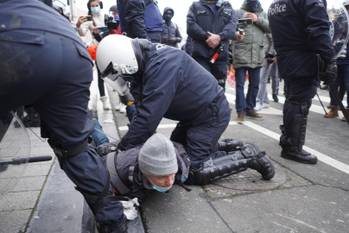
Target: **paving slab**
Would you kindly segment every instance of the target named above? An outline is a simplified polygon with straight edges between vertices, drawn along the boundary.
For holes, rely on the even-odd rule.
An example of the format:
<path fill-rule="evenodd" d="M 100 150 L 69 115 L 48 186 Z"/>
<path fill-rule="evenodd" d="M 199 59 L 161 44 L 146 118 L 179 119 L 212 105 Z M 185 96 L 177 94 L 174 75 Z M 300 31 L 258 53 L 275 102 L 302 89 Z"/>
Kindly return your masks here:
<path fill-rule="evenodd" d="M 249 169 L 246 171 L 228 177 L 217 181 L 209 185 L 204 186 L 207 196 L 212 200 L 221 198 L 260 192 L 299 186 L 308 186 L 312 184 L 301 177 L 298 176 L 292 172 L 281 167 L 277 163 L 273 163 L 277 172 L 272 180 L 268 181 L 263 180 L 260 174 L 254 170 Z"/>
<path fill-rule="evenodd" d="M 10 192 L 6 194 L 1 196 L 0 203 L 1 211 L 21 210 L 32 209 L 34 208 L 37 200 L 40 193 L 40 191 L 27 191 L 23 192 Z"/>
<path fill-rule="evenodd" d="M 55 162 L 39 202 L 38 206 L 35 211 L 27 232 L 32 233 L 50 232 L 51 233 L 78 233 L 80 230 L 82 211 L 82 207 L 83 203 L 81 194 L 75 190 L 73 184 L 60 168 L 58 162 Z"/>
<path fill-rule="evenodd" d="M 348 232 L 349 226 L 349 196 L 347 192 L 342 190 L 320 186 L 309 186 L 307 187 L 298 187 L 290 189 L 276 190 L 260 193 L 238 196 L 234 198 L 230 198 L 212 201 L 212 204 L 233 230 L 233 232 L 246 233 L 253 233 L 257 232 L 262 233 L 278 232 L 311 233 L 315 232 L 326 233 L 343 233 Z"/>
<path fill-rule="evenodd" d="M 148 193 L 146 200 L 143 207 L 143 219 L 147 233 L 194 233 L 198 232 L 203 233 L 227 233 L 232 231 L 229 228 L 211 206 L 205 196 L 205 192 L 201 187 L 191 186 L 192 191 L 190 192 L 185 191 L 182 187 L 175 186 L 169 193 L 162 193 L 152 192 Z"/>
<path fill-rule="evenodd" d="M 27 222 L 30 217 L 32 211 L 30 210 L 16 210 L 14 211 L 10 211 L 0 212 L 0 233 L 24 233 Z"/>

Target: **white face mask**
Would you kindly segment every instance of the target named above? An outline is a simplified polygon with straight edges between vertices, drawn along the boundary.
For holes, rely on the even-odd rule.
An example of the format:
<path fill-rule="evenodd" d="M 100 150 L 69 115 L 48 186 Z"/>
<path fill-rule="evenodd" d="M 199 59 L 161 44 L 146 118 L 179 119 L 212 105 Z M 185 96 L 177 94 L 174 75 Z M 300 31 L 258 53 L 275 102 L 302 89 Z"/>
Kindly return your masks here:
<path fill-rule="evenodd" d="M 91 7 L 91 13 L 95 15 L 98 15 L 100 12 L 100 7 L 98 6 L 96 7 Z"/>

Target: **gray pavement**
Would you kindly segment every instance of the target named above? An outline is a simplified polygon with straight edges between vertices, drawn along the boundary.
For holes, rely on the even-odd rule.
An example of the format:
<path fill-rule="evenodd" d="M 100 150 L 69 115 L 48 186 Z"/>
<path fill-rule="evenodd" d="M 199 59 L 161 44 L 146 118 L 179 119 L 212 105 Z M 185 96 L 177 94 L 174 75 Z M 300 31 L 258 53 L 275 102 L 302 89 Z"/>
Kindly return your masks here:
<path fill-rule="evenodd" d="M 49 174 L 53 161 L 38 163 L 13 166 L 9 166 L 7 170 L 0 173 L 0 233 L 10 233 L 25 232 L 28 222 L 32 216 L 32 213 L 38 202 L 43 187 Z M 11 155 L 32 156 L 49 155 L 53 156 L 52 150 L 48 147 L 46 142 L 36 136 L 39 134 L 39 128 L 31 128 L 32 131 L 28 131 L 31 144 L 23 136 L 20 131 L 16 133 L 14 140 L 8 147 L 14 150 L 19 149 Z M 1 154 L 1 158 L 4 158 L 4 154 Z"/>
<path fill-rule="evenodd" d="M 189 233 L 206 232 L 210 233 L 231 232 L 248 233 L 265 232 L 296 233 L 311 232 L 344 233 L 349 232 L 349 207 L 348 196 L 349 184 L 348 180 L 349 172 L 349 126 L 338 119 L 325 119 L 319 110 L 320 106 L 318 100 L 313 100 L 314 107 L 310 114 L 306 145 L 321 155 L 321 161 L 315 166 L 301 164 L 283 159 L 279 156 L 280 150 L 276 136 L 280 133 L 278 127 L 282 120 L 282 103 L 271 103 L 270 108 L 261 111 L 263 118 L 258 120 L 249 119 L 242 125 L 233 121 L 222 137 L 231 137 L 255 143 L 270 156 L 276 166 L 276 175 L 272 181 L 263 181 L 258 173 L 251 170 L 225 178 L 210 185 L 199 187 L 191 186 L 192 191 L 188 192 L 182 188 L 177 186 L 167 194 L 148 192 L 146 201 L 142 209 L 143 224 L 146 232 L 153 233 Z M 82 205 L 81 195 L 77 192 L 55 162 L 45 186 L 45 181 L 52 163 L 41 164 L 29 165 L 3 201 L 3 195 L 0 201 L 0 232 L 12 233 L 21 232 L 42 233 L 80 232 Z M 110 138 L 118 139 L 114 124 L 112 111 L 101 111 L 99 105 L 99 117 L 104 128 Z M 164 119 L 157 131 L 169 136 L 175 122 Z M 125 114 L 116 113 L 121 132 L 125 134 L 127 122 Z M 16 174 L 15 169 L 9 173 L 0 173 L 0 189 L 3 180 Z M 47 144 L 41 143 L 40 154 L 49 151 Z M 228 88 L 227 93 L 234 96 L 234 92 Z M 320 91 L 320 96 L 328 96 L 326 92 Z M 236 116 L 233 109 L 232 120 Z M 26 227 L 29 221 L 29 228 Z"/>

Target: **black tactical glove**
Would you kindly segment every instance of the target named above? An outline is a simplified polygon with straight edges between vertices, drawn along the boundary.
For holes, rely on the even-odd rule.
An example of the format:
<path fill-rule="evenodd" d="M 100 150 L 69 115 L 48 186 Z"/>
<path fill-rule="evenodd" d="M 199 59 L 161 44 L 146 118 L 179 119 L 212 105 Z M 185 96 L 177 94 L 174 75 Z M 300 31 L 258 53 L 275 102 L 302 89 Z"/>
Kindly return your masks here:
<path fill-rule="evenodd" d="M 336 80 L 337 76 L 337 64 L 335 59 L 333 59 L 329 62 L 325 62 L 324 60 L 320 58 L 319 61 L 319 76 L 320 80 L 328 83 L 333 81 Z"/>
<path fill-rule="evenodd" d="M 99 156 L 103 157 L 104 156 L 105 156 L 110 153 L 113 152 L 117 151 L 118 142 L 112 142 L 108 143 L 105 143 L 97 147 L 96 150 Z"/>
<path fill-rule="evenodd" d="M 327 63 L 326 72 L 327 76 L 330 81 L 333 81 L 337 79 L 337 74 L 338 70 L 336 61 L 331 61 L 328 65 Z"/>

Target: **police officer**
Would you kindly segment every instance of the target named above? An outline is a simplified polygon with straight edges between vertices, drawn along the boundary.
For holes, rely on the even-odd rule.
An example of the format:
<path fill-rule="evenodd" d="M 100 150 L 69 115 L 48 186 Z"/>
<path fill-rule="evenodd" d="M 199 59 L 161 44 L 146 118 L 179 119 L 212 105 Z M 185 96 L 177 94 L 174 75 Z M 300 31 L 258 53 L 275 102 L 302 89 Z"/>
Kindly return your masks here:
<path fill-rule="evenodd" d="M 161 38 L 161 43 L 164 44 L 174 47 L 178 47 L 178 43 L 180 43 L 182 39 L 182 38 L 177 25 L 173 21 L 172 23 L 172 19 L 174 15 L 174 11 L 172 8 L 166 7 L 164 10 L 163 17 L 164 21 L 163 26 L 163 30 Z"/>
<path fill-rule="evenodd" d="M 236 26 L 234 12 L 230 4 L 227 0 L 201 0 L 192 3 L 187 16 L 187 33 L 192 39 L 193 48 L 192 53 L 193 58 L 212 74 L 216 79 L 221 87 L 225 88 L 226 75 L 227 71 L 228 53 L 228 48 L 229 40 L 234 38 Z"/>
<path fill-rule="evenodd" d="M 118 35 L 111 35 L 102 40 L 97 51 L 97 63 L 104 77 L 116 81 L 120 78 L 125 79 L 131 82 L 131 91 L 137 102 L 137 111 L 130 125 L 129 130 L 120 142 L 118 146 L 120 150 L 127 150 L 142 144 L 153 135 L 163 117 L 179 121 L 178 125 L 172 133 L 171 140 L 183 144 L 191 161 L 191 169 L 197 171 L 203 169 L 205 161 L 223 156 L 220 150 L 224 150 L 225 146 L 218 147 L 218 140 L 230 121 L 230 109 L 223 90 L 217 83 L 213 76 L 184 52 L 178 49 L 158 44 L 154 44 L 146 40 L 138 39 L 131 39 L 127 37 Z M 265 179 L 270 179 L 275 174 L 270 162 L 265 155 L 261 155 L 258 161 L 262 164 L 261 172 Z"/>
<path fill-rule="evenodd" d="M 87 120 L 87 107 L 89 96 L 89 89 L 92 78 L 92 63 L 84 46 L 67 20 L 54 10 L 38 0 L 0 0 L 0 68 L 1 72 L 0 87 L 0 115 L 22 105 L 32 105 L 41 116 L 41 136 L 47 138 L 49 143 L 58 158 L 61 167 L 83 195 L 96 216 L 100 232 L 125 232 L 125 217 L 119 210 L 122 206 L 113 200 L 109 186 L 109 175 L 102 160 L 96 153 L 94 149 L 88 146 L 87 139 L 90 133 L 92 124 Z"/>
<path fill-rule="evenodd" d="M 146 38 L 153 42 L 160 42 L 161 38 L 162 26 L 163 26 L 162 17 L 161 13 L 155 1 L 153 0 L 117 0 L 117 6 L 119 11 L 121 26 L 122 31 L 129 37 L 134 38 Z"/>
<path fill-rule="evenodd" d="M 294 160 L 302 163 L 313 164 L 317 164 L 317 157 L 307 152 L 302 149 L 305 141 L 307 119 L 312 99 L 316 93 L 318 83 L 319 63 L 325 63 L 330 64 L 333 56 L 333 52 L 329 32 L 330 25 L 326 9 L 326 0 L 274 0 L 269 9 L 268 16 L 278 60 L 279 70 L 281 77 L 285 80 L 286 94 L 286 99 L 283 110 L 283 124 L 281 127 L 282 134 L 280 140 L 280 144 L 282 148 L 281 156 L 287 159 Z"/>

